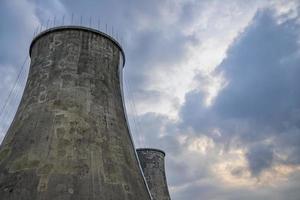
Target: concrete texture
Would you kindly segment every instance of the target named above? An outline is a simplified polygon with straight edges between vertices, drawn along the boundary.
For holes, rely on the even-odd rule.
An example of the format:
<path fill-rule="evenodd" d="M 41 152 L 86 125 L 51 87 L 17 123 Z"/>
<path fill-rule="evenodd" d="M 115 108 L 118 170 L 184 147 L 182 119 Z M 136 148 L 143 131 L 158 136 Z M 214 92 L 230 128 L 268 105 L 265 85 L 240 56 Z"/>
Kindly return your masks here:
<path fill-rule="evenodd" d="M 169 194 L 165 171 L 165 154 L 162 150 L 147 148 L 143 148 L 141 149 L 137 149 L 137 153 L 139 158 L 142 169 L 152 196 L 153 200 L 169 200 L 171 199 Z"/>
<path fill-rule="evenodd" d="M 29 76 L 23 96 L 14 120 L 0 148 L 0 199 L 11 200 L 151 200 L 150 195 L 141 172 L 128 128 L 123 106 L 120 84 L 124 59 L 123 51 L 116 41 L 104 34 L 91 29 L 80 27 L 57 27 L 42 33 L 33 40 L 30 50 L 31 62 Z"/>

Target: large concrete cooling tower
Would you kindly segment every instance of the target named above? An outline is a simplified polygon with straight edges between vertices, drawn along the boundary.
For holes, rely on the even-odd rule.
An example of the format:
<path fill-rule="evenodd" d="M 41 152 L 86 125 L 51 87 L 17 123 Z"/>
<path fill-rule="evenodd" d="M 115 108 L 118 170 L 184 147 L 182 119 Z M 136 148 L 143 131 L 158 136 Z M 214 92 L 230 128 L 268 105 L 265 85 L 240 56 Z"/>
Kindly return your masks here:
<path fill-rule="evenodd" d="M 41 33 L 33 40 L 30 48 L 31 62 L 29 76 L 21 102 L 13 122 L 1 146 L 0 157 L 0 199 L 11 200 L 150 200 L 151 197 L 139 166 L 138 161 L 128 128 L 122 98 L 122 71 L 124 60 L 124 54 L 120 45 L 112 37 L 93 29 L 74 26 L 66 26 L 49 29 Z"/>
<path fill-rule="evenodd" d="M 169 194 L 165 171 L 165 163 L 164 159 L 165 157 L 165 153 L 161 150 L 149 148 L 140 148 L 142 149 L 137 149 L 138 156 L 141 164 L 142 169 L 151 193 L 153 200 L 169 200 L 171 199 Z"/>

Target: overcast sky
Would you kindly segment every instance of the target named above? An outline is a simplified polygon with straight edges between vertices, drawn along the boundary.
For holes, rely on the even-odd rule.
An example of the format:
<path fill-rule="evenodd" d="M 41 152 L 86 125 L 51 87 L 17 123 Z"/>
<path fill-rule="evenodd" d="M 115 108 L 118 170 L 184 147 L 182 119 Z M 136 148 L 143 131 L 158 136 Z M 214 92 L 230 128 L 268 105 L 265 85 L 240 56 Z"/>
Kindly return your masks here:
<path fill-rule="evenodd" d="M 122 36 L 126 59 L 124 71 L 127 110 L 130 117 L 131 130 L 137 147 L 153 147 L 163 149 L 166 153 L 166 170 L 170 192 L 173 200 L 254 200 L 299 200 L 300 194 L 300 7 L 300 1 L 286 0 L 218 0 L 96 0 L 0 0 L 0 110 L 9 96 L 9 100 L 0 116 L 0 140 L 2 140 L 17 107 L 26 79 L 29 61 L 24 59 L 28 56 L 28 49 L 36 28 L 50 20 L 52 24 L 55 16 L 57 25 L 61 24 L 65 14 L 64 24 L 69 24 L 73 12 L 73 24 L 79 24 L 81 15 L 85 25 L 89 26 L 90 16 L 92 20 L 91 26 L 97 27 L 100 18 L 100 28 L 104 29 L 106 22 L 109 28 L 114 27 L 114 32 Z M 23 62 L 25 67 L 13 92 L 9 95 Z"/>

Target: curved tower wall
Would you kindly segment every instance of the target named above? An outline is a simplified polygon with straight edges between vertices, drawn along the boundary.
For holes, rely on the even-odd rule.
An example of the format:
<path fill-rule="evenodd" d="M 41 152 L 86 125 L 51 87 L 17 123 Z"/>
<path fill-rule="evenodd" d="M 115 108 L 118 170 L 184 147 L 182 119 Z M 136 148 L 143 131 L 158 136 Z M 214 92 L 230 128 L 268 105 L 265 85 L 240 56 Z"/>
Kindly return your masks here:
<path fill-rule="evenodd" d="M 165 171 L 165 154 L 163 151 L 156 149 L 147 148 L 143 148 L 141 149 L 137 149 L 137 153 L 139 158 L 142 169 L 152 196 L 153 200 L 169 200 L 171 199 L 169 193 L 168 188 Z"/>
<path fill-rule="evenodd" d="M 123 106 L 120 84 L 124 59 L 123 51 L 119 44 L 107 35 L 92 29 L 81 27 L 56 27 L 43 32 L 34 39 L 30 48 L 31 60 L 30 71 L 23 96 L 14 120 L 0 148 L 0 197 L 4 199 L 21 200 L 33 200 L 37 199 L 50 200 L 54 199 L 73 200 L 91 199 L 96 200 L 151 200 L 150 195 L 142 175 L 128 128 Z"/>

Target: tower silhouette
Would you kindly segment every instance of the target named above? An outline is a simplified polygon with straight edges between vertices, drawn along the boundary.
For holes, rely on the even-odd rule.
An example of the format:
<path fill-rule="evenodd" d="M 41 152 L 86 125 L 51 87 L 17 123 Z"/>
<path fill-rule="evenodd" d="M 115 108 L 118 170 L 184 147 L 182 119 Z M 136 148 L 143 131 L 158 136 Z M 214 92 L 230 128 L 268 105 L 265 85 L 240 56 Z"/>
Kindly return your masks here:
<path fill-rule="evenodd" d="M 124 53 L 119 43 L 111 37 L 94 29 L 78 26 L 64 26 L 52 28 L 42 32 L 33 39 L 30 48 L 31 63 L 28 78 L 22 99 L 14 119 L 0 148 L 0 198 L 12 200 L 133 200 L 151 200 L 150 194 L 142 174 L 127 124 L 126 115 L 124 108 L 122 90 L 122 71 L 125 59 Z"/>

